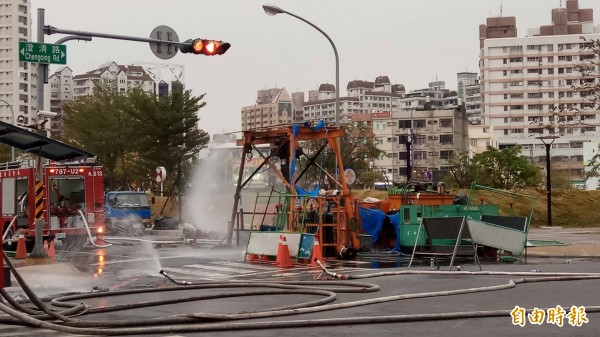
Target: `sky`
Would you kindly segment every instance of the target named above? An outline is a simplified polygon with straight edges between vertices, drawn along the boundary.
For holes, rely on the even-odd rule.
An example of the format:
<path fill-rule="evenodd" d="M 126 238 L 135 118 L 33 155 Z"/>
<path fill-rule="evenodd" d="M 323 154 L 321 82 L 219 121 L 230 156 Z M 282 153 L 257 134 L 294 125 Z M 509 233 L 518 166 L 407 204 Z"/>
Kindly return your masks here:
<path fill-rule="evenodd" d="M 36 32 L 37 8 L 45 8 L 45 24 L 64 29 L 143 37 L 148 37 L 153 29 L 160 25 L 168 25 L 176 31 L 181 41 L 191 38 L 215 39 L 230 43 L 231 47 L 226 54 L 212 57 L 179 53 L 170 60 L 162 60 L 153 55 L 147 43 L 95 38 L 90 42 L 67 41 L 67 65 L 78 75 L 113 60 L 119 64 L 150 63 L 184 65 L 185 86 L 196 95 L 204 94 L 205 107 L 200 110 L 200 128 L 211 134 L 241 131 L 241 107 L 255 104 L 257 90 L 283 86 L 290 92 L 304 91 L 306 100 L 308 91 L 317 89 L 320 83 L 335 83 L 335 60 L 332 47 L 323 35 L 307 24 L 289 15 L 267 16 L 262 8 L 263 4 L 274 5 L 314 23 L 329 35 L 337 47 L 340 63 L 340 95 L 345 97 L 347 82 L 354 80 L 374 81 L 377 76 L 387 75 L 393 84 L 404 84 L 407 91 L 426 88 L 431 81 L 444 80 L 448 89 L 456 90 L 456 73 L 465 71 L 478 72 L 479 52 L 478 25 L 484 23 L 487 17 L 500 15 L 517 17 L 518 36 L 526 36 L 527 29 L 551 23 L 551 9 L 566 5 L 564 0 L 291 0 L 111 0 L 93 1 L 71 0 L 31 0 L 32 31 Z M 579 0 L 579 8 L 593 8 L 596 16 L 600 16 L 600 0 Z M 52 43 L 65 35 L 45 35 L 45 43 Z"/>

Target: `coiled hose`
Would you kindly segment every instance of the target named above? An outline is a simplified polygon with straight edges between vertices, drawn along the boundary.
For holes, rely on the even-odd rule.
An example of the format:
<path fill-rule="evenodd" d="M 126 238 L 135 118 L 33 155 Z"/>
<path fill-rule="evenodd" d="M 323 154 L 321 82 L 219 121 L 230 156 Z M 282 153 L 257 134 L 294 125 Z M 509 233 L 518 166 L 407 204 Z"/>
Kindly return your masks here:
<path fill-rule="evenodd" d="M 74 314 L 88 314 L 199 300 L 232 297 L 283 294 L 322 295 L 321 299 L 259 311 L 228 314 L 201 313 L 191 313 L 151 319 L 143 319 L 112 321 L 86 321 L 70 317 L 53 322 L 44 321 L 49 316 L 56 320 L 55 315 L 32 315 L 35 311 L 24 311 L 9 303 L 0 303 L 0 310 L 14 317 L 10 324 L 16 321 L 22 324 L 69 333 L 95 335 L 120 335 L 198 332 L 328 326 L 353 324 L 369 324 L 508 316 L 511 310 L 501 310 L 382 316 L 273 321 L 272 318 L 277 317 L 326 311 L 408 299 L 465 294 L 494 291 L 513 288 L 522 283 L 557 281 L 600 279 L 600 273 L 539 273 L 479 272 L 409 271 L 387 272 L 358 275 L 348 275 L 333 273 L 317 261 L 324 273 L 338 280 L 330 281 L 308 281 L 286 282 L 255 281 L 201 282 L 180 281 L 163 271 L 160 273 L 179 286 L 171 288 L 157 289 L 140 289 L 66 296 L 52 300 L 51 304 L 56 307 L 69 308 L 61 313 L 54 313 L 59 317 L 67 312 Z M 374 284 L 343 281 L 342 280 L 370 278 L 404 274 L 525 276 L 521 279 L 511 280 L 504 284 L 464 289 L 408 294 L 372 298 L 341 303 L 331 303 L 337 298 L 336 293 L 351 292 L 367 293 L 379 290 L 378 286 Z M 266 288 L 266 289 L 210 294 L 174 299 L 127 304 L 101 308 L 92 308 L 69 302 L 88 298 L 183 290 L 218 288 L 255 288 Z M 600 306 L 587 306 L 586 312 L 600 312 Z M 26 289 L 26 294 L 35 302 L 36 296 Z M 265 318 L 268 320 L 244 322 L 241 320 Z M 24 289 L 28 288 L 22 279 L 16 278 Z M 18 275 L 10 264 L 12 272 Z"/>

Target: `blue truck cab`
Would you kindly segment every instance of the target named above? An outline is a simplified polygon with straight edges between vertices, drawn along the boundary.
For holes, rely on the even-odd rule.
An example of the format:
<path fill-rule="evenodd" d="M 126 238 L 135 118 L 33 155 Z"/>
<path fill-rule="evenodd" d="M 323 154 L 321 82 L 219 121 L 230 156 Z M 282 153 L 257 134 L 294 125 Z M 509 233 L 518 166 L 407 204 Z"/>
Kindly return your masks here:
<path fill-rule="evenodd" d="M 144 234 L 145 229 L 151 227 L 151 207 L 146 193 L 133 191 L 109 191 L 105 195 L 106 230 L 108 234 L 132 235 L 140 236 Z"/>

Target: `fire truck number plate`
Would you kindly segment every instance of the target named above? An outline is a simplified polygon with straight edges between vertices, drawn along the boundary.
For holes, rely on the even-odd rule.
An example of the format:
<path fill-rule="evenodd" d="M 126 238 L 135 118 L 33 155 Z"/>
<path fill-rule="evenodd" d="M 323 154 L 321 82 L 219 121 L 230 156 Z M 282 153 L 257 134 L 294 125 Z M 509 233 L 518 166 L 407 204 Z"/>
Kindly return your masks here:
<path fill-rule="evenodd" d="M 56 169 L 56 174 L 59 175 L 75 175 L 80 173 L 78 168 L 62 168 L 60 169 Z"/>

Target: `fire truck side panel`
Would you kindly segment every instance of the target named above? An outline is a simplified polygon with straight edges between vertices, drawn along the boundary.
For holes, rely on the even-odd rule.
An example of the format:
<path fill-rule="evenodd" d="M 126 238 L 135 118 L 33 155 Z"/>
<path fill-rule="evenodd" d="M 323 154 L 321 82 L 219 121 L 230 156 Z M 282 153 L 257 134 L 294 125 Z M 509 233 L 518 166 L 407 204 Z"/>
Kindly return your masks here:
<path fill-rule="evenodd" d="M 50 223 L 51 233 L 62 239 L 62 238 L 74 235 L 86 235 L 87 231 L 83 220 L 78 210 L 82 211 L 88 223 L 92 235 L 96 235 L 96 228 L 101 225 L 102 216 L 98 215 L 94 212 L 102 210 L 103 194 L 103 185 L 96 182 L 98 175 L 101 180 L 103 175 L 96 173 L 102 171 L 101 167 L 80 166 L 66 167 L 52 166 L 45 168 L 45 180 L 49 195 L 47 198 L 48 202 L 46 208 L 50 215 Z"/>
<path fill-rule="evenodd" d="M 104 212 L 104 179 L 103 174 L 102 167 L 98 166 L 94 166 L 91 172 L 92 176 L 92 193 L 91 197 L 94 202 L 90 204 L 91 208 L 89 213 L 93 214 L 95 226 L 104 226 L 105 221 Z"/>
<path fill-rule="evenodd" d="M 19 227 L 26 228 L 30 228 L 34 218 L 34 214 L 30 210 L 35 209 L 34 185 L 33 181 L 34 177 L 34 168 L 23 168 L 21 169 L 13 169 L 0 171 L 0 182 L 2 194 L 0 196 L 2 208 L 1 222 L 2 222 L 3 234 L 11 220 L 15 215 L 19 215 L 12 229 Z"/>

